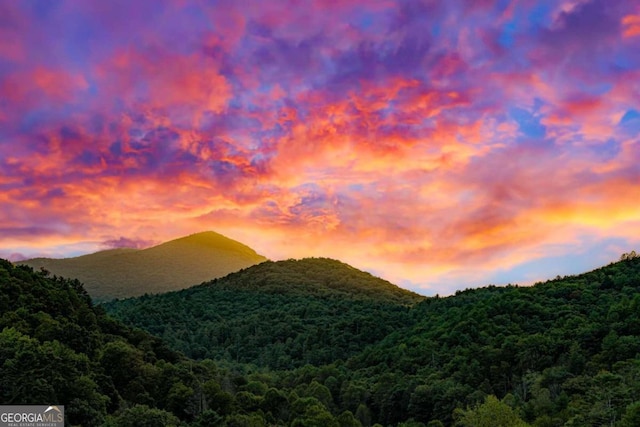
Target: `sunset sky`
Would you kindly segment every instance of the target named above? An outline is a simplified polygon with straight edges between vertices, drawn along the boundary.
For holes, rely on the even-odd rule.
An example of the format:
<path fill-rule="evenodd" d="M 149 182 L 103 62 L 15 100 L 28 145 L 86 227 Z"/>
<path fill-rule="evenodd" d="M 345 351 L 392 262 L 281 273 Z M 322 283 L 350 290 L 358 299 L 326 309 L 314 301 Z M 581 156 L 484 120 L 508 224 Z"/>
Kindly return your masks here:
<path fill-rule="evenodd" d="M 0 257 L 16 260 L 36 256 L 73 256 L 113 247 L 144 247 L 195 232 L 213 230 L 243 242 L 271 259 L 327 255 L 429 296 L 487 284 L 528 283 L 601 266 L 640 246 L 640 0 L 464 0 L 172 1 L 0 0 Z"/>

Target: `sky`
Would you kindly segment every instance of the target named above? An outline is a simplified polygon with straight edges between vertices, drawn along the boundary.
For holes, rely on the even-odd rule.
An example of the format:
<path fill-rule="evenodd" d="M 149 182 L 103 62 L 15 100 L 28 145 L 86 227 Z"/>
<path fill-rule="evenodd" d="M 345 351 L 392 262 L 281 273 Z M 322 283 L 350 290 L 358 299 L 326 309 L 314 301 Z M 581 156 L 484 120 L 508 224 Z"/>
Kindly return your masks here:
<path fill-rule="evenodd" d="M 0 0 L 0 257 L 16 260 L 37 256 L 68 257 L 116 247 L 145 247 L 199 231 L 212 230 L 243 242 L 273 260 L 320 255 L 335 258 L 426 295 L 448 295 L 459 289 L 494 284 L 522 284 L 585 271 L 615 261 L 622 253 L 640 249 L 640 0 L 462 0 L 172 1 Z"/>

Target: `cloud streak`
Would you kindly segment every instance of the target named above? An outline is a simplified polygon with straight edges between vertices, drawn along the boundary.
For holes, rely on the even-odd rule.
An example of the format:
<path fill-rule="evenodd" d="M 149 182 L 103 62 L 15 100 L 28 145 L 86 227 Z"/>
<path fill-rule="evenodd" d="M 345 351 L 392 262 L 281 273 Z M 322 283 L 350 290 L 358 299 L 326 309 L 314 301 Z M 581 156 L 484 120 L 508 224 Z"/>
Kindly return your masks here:
<path fill-rule="evenodd" d="M 268 257 L 333 256 L 427 294 L 448 293 L 460 287 L 541 279 L 577 271 L 571 263 L 563 266 L 560 260 L 588 256 L 596 266 L 638 246 L 640 161 L 640 54 L 635 47 L 640 31 L 640 4 L 636 1 L 573 0 L 550 4 L 526 0 L 469 2 L 373 1 L 312 1 L 295 5 L 258 2 L 151 1 L 90 3 L 68 0 L 50 3 L 4 2 L 0 15 L 0 92 L 0 248 L 13 257 L 41 254 L 65 256 L 85 250 L 132 245 L 138 247 L 210 228 L 246 242 Z M 558 271 L 530 270 L 553 264 Z"/>

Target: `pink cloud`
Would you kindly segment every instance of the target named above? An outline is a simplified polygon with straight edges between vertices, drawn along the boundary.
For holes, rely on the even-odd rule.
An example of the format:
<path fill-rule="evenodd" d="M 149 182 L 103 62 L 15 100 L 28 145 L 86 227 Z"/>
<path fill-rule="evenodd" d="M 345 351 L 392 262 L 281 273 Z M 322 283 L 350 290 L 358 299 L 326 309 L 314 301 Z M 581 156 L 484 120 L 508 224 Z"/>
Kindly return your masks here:
<path fill-rule="evenodd" d="M 156 241 L 144 239 L 133 239 L 121 236 L 120 238 L 107 240 L 101 243 L 103 246 L 109 249 L 123 248 L 142 249 L 147 248 L 155 244 L 162 243 Z"/>
<path fill-rule="evenodd" d="M 640 15 L 627 15 L 622 18 L 622 24 L 624 27 L 623 37 L 628 38 L 635 37 L 640 35 Z"/>
<path fill-rule="evenodd" d="M 220 8 L 208 2 L 136 2 L 124 17 L 125 3 L 60 2 L 46 10 L 2 5 L 12 25 L 1 26 L 0 35 L 12 41 L 1 46 L 0 89 L 0 229 L 0 246 L 8 253 L 59 253 L 77 241 L 89 248 L 158 242 L 209 228 L 241 239 L 269 257 L 332 256 L 396 279 L 431 287 L 451 278 L 484 280 L 490 268 L 512 269 L 553 249 L 604 238 L 637 240 L 624 230 L 635 229 L 639 144 L 633 123 L 619 124 L 638 110 L 638 56 L 633 49 L 637 10 L 600 1 L 562 3 L 546 9 L 529 0 L 505 4 L 493 1 L 436 3 L 382 1 L 314 2 L 307 6 L 227 2 Z M 121 236 L 141 236 L 130 241 Z"/>

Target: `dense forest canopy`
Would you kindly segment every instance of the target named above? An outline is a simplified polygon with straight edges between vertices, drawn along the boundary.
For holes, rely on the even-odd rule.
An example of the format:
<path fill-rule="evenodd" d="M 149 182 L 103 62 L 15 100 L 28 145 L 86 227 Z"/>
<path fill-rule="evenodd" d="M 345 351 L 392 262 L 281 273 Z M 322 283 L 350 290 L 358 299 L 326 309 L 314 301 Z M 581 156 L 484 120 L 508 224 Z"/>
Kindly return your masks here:
<path fill-rule="evenodd" d="M 640 258 L 628 253 L 621 261 L 585 274 L 560 278 L 528 287 L 491 287 L 462 291 L 449 298 L 422 298 L 336 261 L 321 259 L 264 263 L 188 290 L 119 301 L 96 307 L 78 281 L 59 278 L 0 260 L 0 403 L 64 403 L 70 425 L 151 426 L 370 426 L 375 424 L 401 426 L 639 426 L 640 418 Z M 110 317 L 104 309 L 131 325 Z M 159 335 L 155 336 L 134 327 L 138 326 Z"/>
<path fill-rule="evenodd" d="M 342 360 L 359 353 L 363 348 L 411 322 L 410 307 L 425 298 L 335 260 L 318 258 L 296 261 L 266 262 L 213 281 L 182 291 L 108 303 L 103 306 L 117 318 L 161 337 L 173 347 L 192 357 L 222 359 L 278 369 L 289 369 L 307 364 L 320 365 Z"/>

